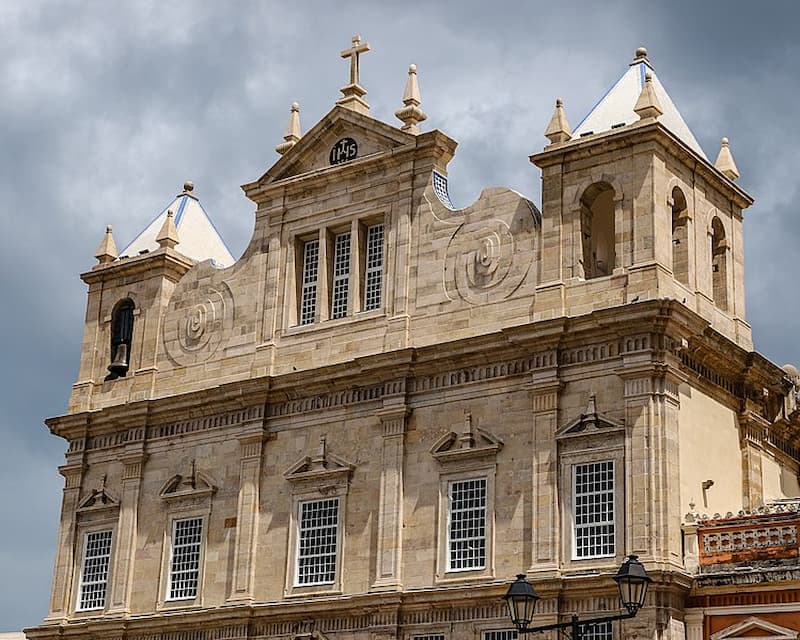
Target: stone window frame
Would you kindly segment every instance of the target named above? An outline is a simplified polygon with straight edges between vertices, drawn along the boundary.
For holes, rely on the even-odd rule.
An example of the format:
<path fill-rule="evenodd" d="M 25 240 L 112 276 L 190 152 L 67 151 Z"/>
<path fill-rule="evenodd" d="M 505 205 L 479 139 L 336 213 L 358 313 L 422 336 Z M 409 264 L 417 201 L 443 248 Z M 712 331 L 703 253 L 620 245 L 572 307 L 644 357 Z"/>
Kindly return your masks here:
<path fill-rule="evenodd" d="M 191 466 L 191 472 L 189 476 L 174 475 L 163 484 L 159 494 L 165 507 L 159 580 L 158 598 L 155 611 L 198 608 L 203 607 L 206 551 L 208 544 L 209 527 L 213 498 L 218 487 L 209 476 L 195 470 L 194 460 Z M 173 542 L 175 522 L 192 518 L 200 518 L 202 522 L 197 592 L 195 598 L 169 599 Z"/>
<path fill-rule="evenodd" d="M 506 622 L 493 621 L 489 622 L 474 624 L 475 640 L 487 640 L 487 637 L 493 637 L 487 634 L 498 634 L 505 633 L 509 634 L 508 640 L 513 640 L 518 639 L 524 634 L 519 634 L 517 630 Z"/>
<path fill-rule="evenodd" d="M 386 206 L 373 212 L 361 211 L 316 229 L 299 230 L 291 236 L 288 245 L 285 298 L 290 303 L 285 305 L 284 324 L 286 331 L 290 333 L 300 332 L 311 328 L 346 322 L 365 317 L 385 315 L 386 304 L 387 226 L 390 211 Z M 368 274 L 367 255 L 369 230 L 379 225 L 383 226 L 380 289 L 380 304 L 375 308 L 367 309 L 366 286 Z M 349 263 L 349 275 L 347 279 L 348 299 L 344 315 L 333 318 L 335 278 L 334 274 L 336 237 L 348 233 L 350 237 L 348 257 Z M 302 324 L 302 311 L 305 245 L 313 240 L 318 242 L 317 275 L 314 319 Z"/>
<path fill-rule="evenodd" d="M 285 472 L 284 476 L 290 484 L 291 504 L 287 540 L 287 562 L 285 574 L 284 597 L 289 598 L 313 595 L 342 595 L 343 559 L 346 553 L 345 536 L 347 521 L 347 501 L 350 484 L 350 477 L 355 466 L 329 451 L 324 435 L 320 440 L 320 446 L 313 456 L 303 456 Z M 298 584 L 300 511 L 302 503 L 338 497 L 337 538 L 337 549 L 335 567 L 335 574 L 333 582 L 318 584 Z"/>
<path fill-rule="evenodd" d="M 105 486 L 106 480 L 104 476 L 101 488 L 93 491 L 80 501 L 76 513 L 75 547 L 71 604 L 70 608 L 76 617 L 88 617 L 97 616 L 107 611 L 109 607 L 109 598 L 112 581 L 116 566 L 117 530 L 119 522 L 120 502 Z M 112 532 L 112 541 L 110 553 L 106 590 L 105 605 L 101 608 L 83 609 L 79 608 L 80 596 L 85 550 L 85 541 L 88 534 L 108 530 Z"/>

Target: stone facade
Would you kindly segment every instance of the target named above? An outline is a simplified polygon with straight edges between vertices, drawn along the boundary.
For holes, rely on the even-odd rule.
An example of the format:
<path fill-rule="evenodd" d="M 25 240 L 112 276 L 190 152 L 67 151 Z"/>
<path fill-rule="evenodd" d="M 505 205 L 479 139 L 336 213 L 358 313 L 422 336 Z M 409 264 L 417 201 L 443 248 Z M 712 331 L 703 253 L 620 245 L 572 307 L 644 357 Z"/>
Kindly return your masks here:
<path fill-rule="evenodd" d="M 681 524 L 688 503 L 703 499 L 708 510 L 726 512 L 797 494 L 799 424 L 792 382 L 783 370 L 754 353 L 744 310 L 741 211 L 753 201 L 742 189 L 653 118 L 549 146 L 530 159 L 543 171 L 543 210 L 510 189 L 488 189 L 467 209 L 455 210 L 447 193 L 447 168 L 457 144 L 441 131 L 419 132 L 419 88 L 407 86 L 402 129 L 370 117 L 356 68 L 341 102 L 304 135 L 291 119 L 280 160 L 243 190 L 256 206 L 254 235 L 243 256 L 228 269 L 185 257 L 171 227 L 157 251 L 116 259 L 105 249 L 98 265 L 82 276 L 89 289 L 81 363 L 66 415 L 47 420 L 50 431 L 68 441 L 61 523 L 49 614 L 27 637 L 205 640 L 244 638 L 367 640 L 429 636 L 468 640 L 511 628 L 501 599 L 513 574 L 526 572 L 542 596 L 537 621 L 547 624 L 575 611 L 587 614 L 618 609 L 612 575 L 627 554 L 638 554 L 655 580 L 646 606 L 636 618 L 614 626 L 613 638 L 684 638 L 685 604 L 693 579 L 684 557 Z M 605 504 L 611 516 L 602 547 L 581 551 L 577 473 L 598 471 L 613 475 Z M 317 580 L 302 579 L 307 508 L 328 508 L 326 569 Z M 455 566 L 455 491 L 479 491 L 483 507 L 463 507 L 477 523 L 465 566 Z M 195 527 L 194 589 L 176 592 L 181 522 Z M 122 300 L 133 301 L 132 327 L 121 375 L 106 375 L 118 357 L 116 329 Z M 108 571 L 101 598 L 87 602 L 87 557 L 93 553 Z"/>

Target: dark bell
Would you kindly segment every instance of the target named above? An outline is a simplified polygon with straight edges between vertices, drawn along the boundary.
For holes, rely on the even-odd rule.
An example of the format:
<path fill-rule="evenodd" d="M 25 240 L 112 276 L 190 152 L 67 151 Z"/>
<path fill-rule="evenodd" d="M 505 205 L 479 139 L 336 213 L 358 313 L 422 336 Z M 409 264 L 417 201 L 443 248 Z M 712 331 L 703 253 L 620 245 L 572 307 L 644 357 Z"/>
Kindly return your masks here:
<path fill-rule="evenodd" d="M 111 363 L 108 367 L 109 372 L 113 375 L 118 376 L 123 376 L 126 374 L 129 367 L 128 358 L 128 344 L 122 343 L 117 346 L 114 360 Z"/>

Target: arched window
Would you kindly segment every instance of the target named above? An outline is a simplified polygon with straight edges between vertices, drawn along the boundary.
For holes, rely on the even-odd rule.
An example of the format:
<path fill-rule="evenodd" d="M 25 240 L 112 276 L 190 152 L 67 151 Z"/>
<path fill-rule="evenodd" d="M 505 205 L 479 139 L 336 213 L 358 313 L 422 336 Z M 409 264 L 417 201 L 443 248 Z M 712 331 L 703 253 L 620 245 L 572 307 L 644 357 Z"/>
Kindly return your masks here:
<path fill-rule="evenodd" d="M 615 236 L 615 213 L 614 190 L 608 183 L 600 182 L 589 186 L 581 197 L 581 221 L 582 261 L 585 279 L 608 275 L 612 274 L 616 261 Z"/>
<path fill-rule="evenodd" d="M 126 376 L 129 366 L 134 320 L 134 303 L 129 299 L 125 299 L 117 304 L 112 314 L 111 331 L 111 362 L 108 367 L 110 373 L 107 379 L 113 379 Z"/>
<path fill-rule="evenodd" d="M 727 283 L 727 252 L 728 244 L 725 235 L 725 230 L 721 221 L 718 217 L 714 217 L 712 221 L 711 230 L 711 253 L 712 287 L 713 296 L 716 306 L 723 310 L 727 310 L 728 306 Z"/>
<path fill-rule="evenodd" d="M 686 199 L 680 188 L 676 187 L 672 190 L 671 198 L 672 232 L 672 268 L 674 277 L 683 284 L 688 285 L 689 275 L 688 240 L 688 213 Z"/>

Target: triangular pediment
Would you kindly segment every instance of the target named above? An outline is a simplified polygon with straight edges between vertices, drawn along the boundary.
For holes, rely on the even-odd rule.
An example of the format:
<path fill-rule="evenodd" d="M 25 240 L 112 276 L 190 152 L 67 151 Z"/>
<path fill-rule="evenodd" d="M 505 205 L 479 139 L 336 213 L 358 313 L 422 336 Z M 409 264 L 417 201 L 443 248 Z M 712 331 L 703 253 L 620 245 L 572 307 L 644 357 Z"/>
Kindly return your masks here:
<path fill-rule="evenodd" d="M 161 488 L 159 494 L 162 498 L 167 500 L 187 498 L 195 498 L 211 496 L 216 492 L 217 487 L 213 480 L 205 474 L 196 470 L 194 461 L 191 466 L 190 472 L 185 475 L 181 474 L 177 474 L 171 477 Z"/>
<path fill-rule="evenodd" d="M 256 183 L 267 184 L 319 170 L 332 170 L 350 163 L 376 157 L 389 152 L 394 148 L 415 142 L 416 136 L 405 132 L 373 118 L 336 105 L 331 111 L 301 137 L 299 141 L 280 158 Z M 339 145 L 334 153 L 338 161 L 332 164 L 331 159 L 332 150 Z M 355 147 L 350 146 L 347 140 L 354 141 Z"/>
<path fill-rule="evenodd" d="M 117 508 L 119 507 L 119 500 L 108 491 L 104 485 L 99 489 L 95 489 L 79 503 L 78 510 L 80 512 L 98 511 Z"/>
<path fill-rule="evenodd" d="M 313 456 L 303 456 L 298 460 L 284 473 L 284 477 L 290 481 L 320 480 L 340 478 L 347 478 L 355 467 L 352 463 L 328 451 L 326 437 L 321 437 L 318 451 Z"/>
<path fill-rule="evenodd" d="M 471 413 L 465 411 L 464 418 L 464 428 L 460 434 L 453 431 L 448 432 L 438 439 L 430 449 L 431 455 L 442 463 L 478 457 L 495 456 L 502 448 L 504 443 L 500 438 L 485 430 L 477 427 L 474 423 Z"/>
<path fill-rule="evenodd" d="M 738 622 L 715 633 L 710 636 L 710 640 L 725 640 L 737 638 L 743 638 L 765 640 L 796 640 L 799 634 L 798 630 L 785 627 L 776 624 L 756 617 L 750 617 L 742 621 Z"/>
<path fill-rule="evenodd" d="M 560 428 L 555 437 L 567 437 L 579 435 L 588 435 L 600 432 L 607 433 L 614 431 L 624 430 L 625 424 L 597 411 L 595 394 L 591 394 L 586 409 L 578 416 Z"/>

